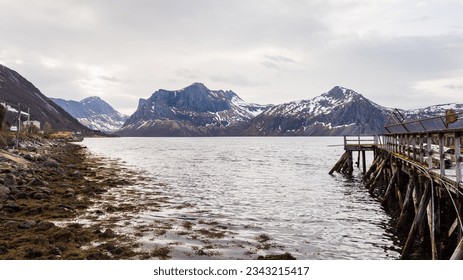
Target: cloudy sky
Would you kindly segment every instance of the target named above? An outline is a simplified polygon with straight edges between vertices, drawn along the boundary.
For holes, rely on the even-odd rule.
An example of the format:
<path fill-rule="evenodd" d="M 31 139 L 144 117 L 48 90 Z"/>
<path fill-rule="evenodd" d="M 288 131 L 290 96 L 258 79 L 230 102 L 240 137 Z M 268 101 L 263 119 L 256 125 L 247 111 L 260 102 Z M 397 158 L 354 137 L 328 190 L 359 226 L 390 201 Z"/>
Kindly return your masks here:
<path fill-rule="evenodd" d="M 246 101 L 264 104 L 274 104 L 315 97 L 337 85 L 353 89 L 381 105 L 406 109 L 451 102 L 463 102 L 463 0 L 439 0 L 420 1 L 408 0 L 156 0 L 66 0 L 0 0 L 0 63 L 18 72 L 34 84 L 47 96 L 78 100 L 95 95 L 103 98 L 121 112 L 131 114 L 136 108 L 139 98 L 147 98 L 158 89 L 180 89 L 194 82 L 201 82 L 211 89 L 233 90 Z"/>

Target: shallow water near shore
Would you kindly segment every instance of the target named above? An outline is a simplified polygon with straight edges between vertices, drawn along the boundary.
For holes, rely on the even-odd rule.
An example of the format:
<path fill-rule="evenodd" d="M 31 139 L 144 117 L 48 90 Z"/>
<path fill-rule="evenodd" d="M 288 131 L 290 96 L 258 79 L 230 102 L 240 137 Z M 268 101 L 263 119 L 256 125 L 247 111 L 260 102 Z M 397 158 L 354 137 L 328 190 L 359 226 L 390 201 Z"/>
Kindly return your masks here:
<path fill-rule="evenodd" d="M 342 137 L 240 137 L 218 137 L 214 138 L 87 138 L 83 143 L 91 153 L 113 159 L 117 159 L 134 169 L 143 171 L 152 178 L 153 184 L 148 183 L 141 187 L 142 191 L 158 193 L 166 206 L 146 211 L 134 218 L 134 223 L 148 227 L 153 224 L 165 224 L 161 232 L 158 226 L 156 235 L 140 236 L 140 242 L 144 242 L 147 250 L 164 245 L 170 247 L 170 257 L 177 259 L 193 258 L 238 259 L 254 258 L 258 255 L 288 253 L 299 259 L 397 259 L 400 255 L 398 242 L 391 224 L 391 219 L 363 187 L 359 179 L 348 179 L 340 175 L 331 176 L 327 173 L 343 153 Z M 187 235 L 184 230 L 192 228 L 198 235 Z M 202 233 L 207 240 L 198 237 Z"/>

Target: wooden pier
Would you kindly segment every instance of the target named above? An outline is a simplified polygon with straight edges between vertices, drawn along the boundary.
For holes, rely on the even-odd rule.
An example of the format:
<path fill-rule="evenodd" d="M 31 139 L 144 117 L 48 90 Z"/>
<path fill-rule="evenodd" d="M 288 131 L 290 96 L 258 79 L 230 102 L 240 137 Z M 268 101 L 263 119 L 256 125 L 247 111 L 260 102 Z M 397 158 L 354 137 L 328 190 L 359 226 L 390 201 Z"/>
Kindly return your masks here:
<path fill-rule="evenodd" d="M 402 122 L 386 127 L 390 133 L 378 136 L 344 136 L 344 146 L 345 152 L 329 173 L 336 172 L 352 176 L 354 169 L 353 156 L 357 153 L 357 167 L 361 168 L 364 183 L 370 194 L 378 199 L 386 209 L 394 212 L 397 219 L 397 229 L 406 236 L 401 255 L 402 259 L 411 259 L 416 258 L 413 252 L 426 251 L 429 259 L 446 259 L 459 260 L 463 259 L 462 218 L 463 214 L 462 155 L 462 147 L 463 129 L 449 126 L 448 122 L 443 122 L 445 128 L 434 130 L 414 130 L 409 128 L 416 126 L 416 122 Z M 367 151 L 373 152 L 371 165 L 367 170 L 365 156 Z M 399 132 L 398 126 L 404 129 Z"/>

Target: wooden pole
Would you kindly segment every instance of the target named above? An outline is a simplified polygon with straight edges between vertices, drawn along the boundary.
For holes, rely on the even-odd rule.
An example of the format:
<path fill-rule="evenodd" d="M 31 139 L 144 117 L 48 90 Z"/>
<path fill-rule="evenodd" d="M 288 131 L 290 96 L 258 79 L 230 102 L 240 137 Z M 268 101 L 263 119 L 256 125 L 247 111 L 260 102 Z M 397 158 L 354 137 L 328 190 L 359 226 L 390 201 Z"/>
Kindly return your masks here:
<path fill-rule="evenodd" d="M 402 252 L 402 259 L 408 259 L 409 256 L 411 251 L 412 245 L 413 245 L 416 233 L 423 220 L 430 197 L 430 183 L 426 182 L 424 191 L 420 201 L 418 213 L 415 217 L 403 249 Z"/>
<path fill-rule="evenodd" d="M 420 164 L 423 164 L 424 162 L 424 158 L 423 154 L 424 148 L 423 136 L 421 134 L 419 137 L 420 140 L 418 141 L 420 142 L 419 149 L 420 149 L 419 158 Z"/>
<path fill-rule="evenodd" d="M 411 177 L 410 179 L 407 186 L 407 191 L 406 193 L 404 202 L 399 219 L 397 225 L 398 228 L 400 228 L 404 225 L 407 218 L 408 211 L 409 205 L 410 207 L 410 202 L 412 199 L 412 195 L 414 187 L 413 179 Z"/>
<path fill-rule="evenodd" d="M 457 246 L 455 250 L 450 259 L 451 260 L 462 260 L 463 258 L 463 239 L 460 239 L 460 241 Z"/>
<path fill-rule="evenodd" d="M 431 149 L 432 142 L 431 135 L 428 134 L 427 137 L 427 146 L 428 162 L 428 167 L 430 170 L 433 169 L 432 154 L 432 147 Z"/>
<path fill-rule="evenodd" d="M 427 207 L 427 218 L 430 235 L 432 257 L 433 261 L 439 259 L 439 254 L 437 236 L 437 214 L 435 210 L 435 196 L 433 192 L 431 190 L 431 195 L 430 200 Z"/>
<path fill-rule="evenodd" d="M 366 173 L 364 174 L 363 179 L 364 180 L 370 179 L 370 175 L 376 171 L 376 168 L 377 166 L 380 162 L 381 161 L 381 157 L 378 155 L 377 155 L 374 160 L 372 164 Z"/>
<path fill-rule="evenodd" d="M 348 155 L 348 160 L 347 158 L 348 164 L 348 168 L 347 172 L 350 177 L 353 173 L 353 166 L 352 151 L 347 151 Z"/>
<path fill-rule="evenodd" d="M 364 149 L 362 152 L 362 160 L 363 174 L 367 173 L 366 172 L 366 152 Z"/>
<path fill-rule="evenodd" d="M 439 133 L 439 150 L 440 168 L 440 174 L 441 176 L 445 176 L 445 164 L 444 147 L 444 135 L 443 133 Z"/>
<path fill-rule="evenodd" d="M 382 173 L 382 171 L 385 165 L 388 160 L 387 158 L 384 158 L 379 166 L 373 174 L 372 178 L 374 178 L 366 184 L 366 188 L 369 188 L 371 193 L 373 189 L 373 188 L 377 183 Z"/>
<path fill-rule="evenodd" d="M 397 179 L 397 177 L 399 173 L 399 169 L 397 167 L 387 187 L 384 197 L 382 199 L 382 205 L 384 206 L 387 201 L 388 198 L 392 192 L 393 186 L 395 183 Z"/>
<path fill-rule="evenodd" d="M 458 133 L 455 133 L 455 154 L 456 174 L 456 180 L 457 184 L 461 182 L 462 178 L 462 173 L 461 166 L 462 168 L 461 159 L 461 137 L 460 132 L 456 132 Z"/>
<path fill-rule="evenodd" d="M 331 170 L 330 169 L 329 175 L 332 175 L 334 171 L 338 170 L 345 160 L 347 156 L 346 152 L 345 152 L 334 166 Z"/>

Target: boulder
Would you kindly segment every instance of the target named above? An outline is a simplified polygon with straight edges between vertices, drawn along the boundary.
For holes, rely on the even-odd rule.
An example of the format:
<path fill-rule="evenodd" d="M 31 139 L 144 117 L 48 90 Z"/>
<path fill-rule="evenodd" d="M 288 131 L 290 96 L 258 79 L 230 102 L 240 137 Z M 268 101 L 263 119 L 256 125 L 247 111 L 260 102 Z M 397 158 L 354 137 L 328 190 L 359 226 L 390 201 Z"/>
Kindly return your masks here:
<path fill-rule="evenodd" d="M 46 159 L 43 164 L 45 167 L 49 167 L 56 168 L 60 167 L 60 166 L 59 162 L 51 158 L 46 158 Z"/>
<path fill-rule="evenodd" d="M 4 185 L 9 188 L 14 187 L 12 186 L 17 186 L 18 184 L 16 178 L 13 174 L 6 174 L 4 178 Z"/>
<path fill-rule="evenodd" d="M 55 226 L 54 223 L 46 221 L 40 221 L 37 225 L 35 229 L 37 231 L 46 231 L 54 227 Z"/>
<path fill-rule="evenodd" d="M 32 179 L 27 185 L 30 186 L 44 186 L 44 187 L 49 185 L 49 183 L 45 181 L 43 181 L 37 178 Z"/>
<path fill-rule="evenodd" d="M 35 227 L 37 223 L 34 221 L 26 220 L 28 221 L 25 221 L 19 224 L 18 227 L 20 229 L 29 229 Z"/>
<path fill-rule="evenodd" d="M 5 210 L 9 210 L 13 212 L 18 212 L 22 210 L 22 207 L 15 203 L 10 202 L 12 203 L 8 203 L 4 205 L 3 204 L 3 209 Z"/>
<path fill-rule="evenodd" d="M 5 193 L 3 194 L 9 195 L 11 192 L 10 188 L 4 186 L 0 186 L 0 193 Z"/>

